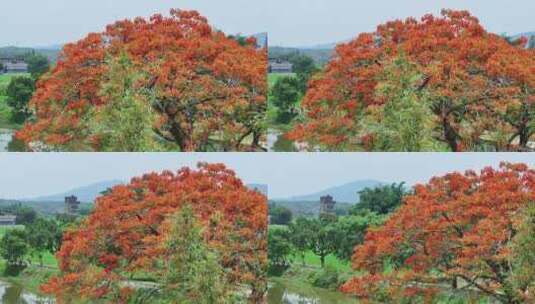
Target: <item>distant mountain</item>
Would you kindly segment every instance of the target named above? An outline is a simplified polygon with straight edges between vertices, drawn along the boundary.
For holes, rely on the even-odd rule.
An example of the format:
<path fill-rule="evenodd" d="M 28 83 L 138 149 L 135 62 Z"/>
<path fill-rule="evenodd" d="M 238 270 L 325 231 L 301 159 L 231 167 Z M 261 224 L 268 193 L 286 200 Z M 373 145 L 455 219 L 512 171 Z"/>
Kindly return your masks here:
<path fill-rule="evenodd" d="M 273 201 L 298 202 L 308 201 L 311 202 L 319 201 L 321 196 L 330 195 L 338 202 L 342 203 L 348 203 L 353 204 L 358 202 L 358 192 L 366 188 L 373 188 L 378 186 L 385 185 L 385 183 L 379 181 L 373 180 L 361 180 L 349 183 L 339 186 L 326 189 L 325 190 L 306 195 L 291 197 L 292 198 L 277 199 L 273 199 Z"/>
<path fill-rule="evenodd" d="M 60 213 L 64 213 L 65 209 L 64 201 L 51 201 L 53 202 L 45 201 L 28 201 L 18 200 L 0 199 L 0 207 L 9 207 L 15 205 L 23 206 L 25 207 L 29 207 L 44 215 L 51 216 Z M 90 209 L 94 205 L 91 203 L 85 203 L 81 202 L 80 209 Z"/>
<path fill-rule="evenodd" d="M 51 44 L 53 45 L 36 46 L 33 47 L 34 49 L 39 50 L 54 50 L 58 51 L 64 48 L 64 44 Z"/>
<path fill-rule="evenodd" d="M 269 56 L 270 59 L 284 59 L 289 55 L 295 53 L 300 53 L 307 56 L 312 58 L 318 65 L 325 65 L 331 58 L 333 54 L 334 50 L 332 49 L 309 49 L 293 47 L 281 47 L 276 46 L 268 48 Z"/>
<path fill-rule="evenodd" d="M 304 46 L 298 47 L 299 49 L 318 50 L 334 50 L 338 45 L 350 42 L 354 38 L 349 38 L 351 39 L 347 39 L 340 41 L 332 43 L 328 43 L 320 44 L 309 46 Z"/>
<path fill-rule="evenodd" d="M 312 58 L 316 63 L 320 65 L 324 65 L 331 59 L 334 54 L 334 50 L 337 45 L 351 41 L 351 39 L 345 40 L 333 43 L 328 43 L 309 46 L 283 47 L 277 46 L 273 46 L 269 47 L 269 57 L 274 59 L 279 58 L 283 58 L 288 55 L 297 52 L 303 54 Z M 526 32 L 513 35 L 502 35 L 509 37 L 514 40 L 524 37 L 529 40 L 531 37 L 535 37 L 535 31 L 530 32 Z"/>
<path fill-rule="evenodd" d="M 52 62 L 56 62 L 59 54 L 61 50 L 61 46 L 39 47 L 34 48 L 30 47 L 23 47 L 7 46 L 5 47 L 0 47 L 0 57 L 16 58 L 23 57 L 34 52 L 42 55 L 48 58 Z"/>
<path fill-rule="evenodd" d="M 38 197 L 20 200 L 27 202 L 64 202 L 64 197 L 72 195 L 76 195 L 79 201 L 85 203 L 91 203 L 104 191 L 116 185 L 122 184 L 125 182 L 118 180 L 113 180 L 109 181 L 106 181 L 93 184 L 73 189 L 65 192 L 52 195 Z"/>
<path fill-rule="evenodd" d="M 264 184 L 247 184 L 249 185 L 245 185 L 250 189 L 255 190 L 263 194 L 267 197 L 268 195 L 268 185 Z"/>

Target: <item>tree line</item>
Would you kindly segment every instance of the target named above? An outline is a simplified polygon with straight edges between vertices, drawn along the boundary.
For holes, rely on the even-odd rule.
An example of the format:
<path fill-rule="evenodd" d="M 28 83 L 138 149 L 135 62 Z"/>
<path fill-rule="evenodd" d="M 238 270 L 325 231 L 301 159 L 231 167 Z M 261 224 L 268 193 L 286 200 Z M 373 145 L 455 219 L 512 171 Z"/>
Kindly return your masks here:
<path fill-rule="evenodd" d="M 328 277 L 339 290 L 367 301 L 392 303 L 406 300 L 427 302 L 443 298 L 457 299 L 468 291 L 479 300 L 484 299 L 501 303 L 530 303 L 534 301 L 535 277 L 533 262 L 535 249 L 534 224 L 535 171 L 524 164 L 502 163 L 499 168 L 486 167 L 479 172 L 469 170 L 463 173 L 455 172 L 432 178 L 428 183 L 415 185 L 411 191 L 402 190 L 403 184 L 369 189 L 361 192 L 361 203 L 352 208 L 350 216 L 335 217 L 328 215 L 317 218 L 299 218 L 294 220 L 284 229 L 277 225 L 270 230 L 269 258 L 272 275 L 282 273 L 303 257 L 303 252 L 311 252 L 320 257 L 322 266 L 326 256 L 331 254 L 341 259 L 350 260 L 355 273 L 349 278 Z"/>
<path fill-rule="evenodd" d="M 36 84 L 39 78 L 44 74 L 50 70 L 50 63 L 47 57 L 36 53 L 32 53 L 24 56 L 25 61 L 28 65 L 29 76 L 13 76 L 2 94 L 3 95 L 7 96 L 7 103 L 12 109 L 11 123 L 22 124 L 31 115 L 28 104 L 36 89 Z"/>
<path fill-rule="evenodd" d="M 6 230 L 0 241 L 0 256 L 5 259 L 8 269 L 20 269 L 32 264 L 32 258 L 38 258 L 40 266 L 43 266 L 43 258 L 45 253 L 55 254 L 59 249 L 61 245 L 63 234 L 63 230 L 74 221 L 74 218 L 70 218 L 59 216 L 55 218 L 45 217 L 41 216 L 31 208 L 18 206 L 11 206 L 2 208 L 1 212 L 16 215 L 16 227 L 6 226 Z"/>
<path fill-rule="evenodd" d="M 315 63 L 312 58 L 298 52 L 287 54 L 284 58 L 293 64 L 293 71 L 296 75 L 286 75 L 278 77 L 273 85 L 270 89 L 269 93 L 271 97 L 270 100 L 271 104 L 276 107 L 277 112 L 276 121 L 277 123 L 286 124 L 290 123 L 295 118 L 299 115 L 299 102 L 304 95 L 305 95 L 308 83 L 313 75 L 319 71 L 319 67 Z"/>
<path fill-rule="evenodd" d="M 320 258 L 321 267 L 325 268 L 325 258 L 331 254 L 344 261 L 349 261 L 352 255 L 355 246 L 363 242 L 365 234 L 369 227 L 375 227 L 381 225 L 390 214 L 400 206 L 402 199 L 408 192 L 403 183 L 363 189 L 359 194 L 359 202 L 350 209 L 348 215 L 340 216 L 332 214 L 321 214 L 317 217 L 305 217 L 301 216 L 291 220 L 291 211 L 279 206 L 273 206 L 270 219 L 272 224 L 288 225 L 284 227 L 273 227 L 269 230 L 268 253 L 271 273 L 281 274 L 291 266 L 294 257 L 304 264 L 306 252 L 312 252 Z"/>

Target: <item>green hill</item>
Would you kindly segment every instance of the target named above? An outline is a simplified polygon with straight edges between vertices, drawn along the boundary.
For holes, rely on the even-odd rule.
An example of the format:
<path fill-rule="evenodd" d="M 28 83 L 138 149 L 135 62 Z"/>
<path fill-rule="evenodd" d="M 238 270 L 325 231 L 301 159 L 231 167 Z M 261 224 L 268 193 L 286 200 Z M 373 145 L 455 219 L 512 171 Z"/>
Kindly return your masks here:
<path fill-rule="evenodd" d="M 53 46 L 50 48 L 36 48 L 20 47 L 8 46 L 6 47 L 0 47 L 0 57 L 11 58 L 23 58 L 30 54 L 35 53 L 40 54 L 48 58 L 52 62 L 56 62 L 59 54 L 62 48 L 58 46 Z"/>

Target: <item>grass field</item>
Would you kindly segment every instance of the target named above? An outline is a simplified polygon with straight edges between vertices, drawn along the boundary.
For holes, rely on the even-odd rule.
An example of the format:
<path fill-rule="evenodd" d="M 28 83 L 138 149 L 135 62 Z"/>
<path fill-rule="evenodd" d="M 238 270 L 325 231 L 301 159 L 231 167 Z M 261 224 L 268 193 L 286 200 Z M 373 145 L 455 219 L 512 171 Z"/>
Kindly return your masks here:
<path fill-rule="evenodd" d="M 282 78 L 280 77 L 295 76 L 295 73 L 271 73 L 269 74 L 268 75 L 268 84 L 270 89 L 275 83 L 276 83 L 277 79 Z"/>
<path fill-rule="evenodd" d="M 328 255 L 325 260 L 325 266 L 343 272 L 348 272 L 352 271 L 351 264 L 349 261 L 343 261 L 339 259 L 333 255 Z M 304 260 L 306 266 L 321 267 L 320 257 L 316 255 L 313 252 L 309 251 L 305 253 Z M 301 265 L 302 261 L 300 257 L 295 258 L 294 256 L 293 263 Z"/>
<path fill-rule="evenodd" d="M 13 226 L 0 226 L 0 238 L 4 236 L 7 231 L 15 229 L 24 229 L 24 226 L 22 225 L 15 225 Z"/>
<path fill-rule="evenodd" d="M 334 255 L 328 255 L 325 260 L 326 267 L 330 267 L 338 271 L 343 272 L 351 272 L 352 270 L 350 261 L 344 261 L 339 259 Z M 316 255 L 311 251 L 305 252 L 304 261 L 306 266 L 318 267 L 319 269 L 321 266 L 320 257 Z M 269 225 L 269 230 L 280 229 L 288 229 L 287 226 L 281 225 Z M 293 257 L 292 262 L 297 265 L 302 265 L 303 262 L 300 257 Z"/>
<path fill-rule="evenodd" d="M 49 252 L 44 252 L 43 255 L 43 264 L 44 266 L 57 268 L 58 266 L 57 261 L 55 256 Z M 0 226 L 0 237 L 1 239 L 8 230 L 17 229 L 24 229 L 24 225 L 16 225 L 14 226 Z M 39 261 L 38 257 L 34 254 L 31 258 L 32 263 L 34 263 L 38 265 L 40 261 Z M 0 260 L 3 264 L 5 262 L 4 260 L 0 258 Z"/>

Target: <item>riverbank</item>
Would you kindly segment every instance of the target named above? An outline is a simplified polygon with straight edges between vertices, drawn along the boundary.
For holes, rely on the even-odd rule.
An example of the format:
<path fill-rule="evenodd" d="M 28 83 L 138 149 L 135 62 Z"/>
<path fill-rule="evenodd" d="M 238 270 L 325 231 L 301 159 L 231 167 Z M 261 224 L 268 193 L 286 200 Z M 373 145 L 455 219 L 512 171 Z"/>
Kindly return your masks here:
<path fill-rule="evenodd" d="M 59 270 L 55 268 L 47 266 L 41 267 L 37 265 L 31 265 L 27 267 L 23 270 L 18 273 L 13 274 L 9 274 L 6 270 L 6 266 L 5 261 L 0 261 L 0 281 L 8 282 L 14 285 L 20 286 L 26 290 L 30 292 L 38 295 L 42 295 L 40 288 L 40 286 L 48 281 L 53 275 L 57 274 Z"/>
<path fill-rule="evenodd" d="M 268 303 L 273 304 L 359 304 L 358 300 L 343 293 L 322 288 L 315 287 L 305 282 L 293 278 L 281 277 L 270 277 L 269 280 Z"/>
<path fill-rule="evenodd" d="M 359 303 L 358 299 L 344 294 L 338 291 L 338 288 L 344 281 L 357 274 L 345 263 L 336 259 L 332 256 L 327 259 L 325 268 L 319 267 L 319 259 L 311 254 L 305 254 L 305 266 L 296 260 L 293 261 L 292 266 L 279 276 L 269 276 L 270 285 L 269 290 L 269 303 L 278 304 L 320 304 L 327 303 L 340 304 Z"/>

